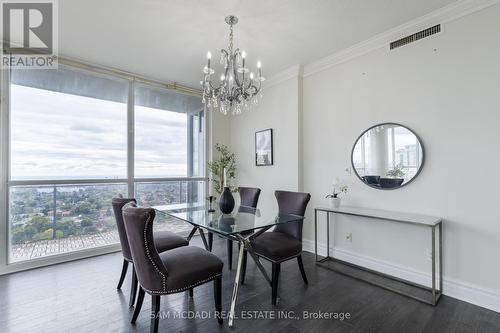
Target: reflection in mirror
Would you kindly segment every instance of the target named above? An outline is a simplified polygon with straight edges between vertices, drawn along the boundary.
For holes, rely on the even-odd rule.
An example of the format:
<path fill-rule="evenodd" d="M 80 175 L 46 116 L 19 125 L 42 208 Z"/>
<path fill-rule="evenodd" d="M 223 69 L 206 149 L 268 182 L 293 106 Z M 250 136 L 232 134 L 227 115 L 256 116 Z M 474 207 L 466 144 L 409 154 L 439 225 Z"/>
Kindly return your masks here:
<path fill-rule="evenodd" d="M 359 178 L 366 184 L 374 188 L 381 189 L 395 189 L 403 186 L 409 183 L 417 176 L 421 169 L 423 164 L 424 154 L 422 145 L 419 139 L 412 131 L 405 127 L 397 124 L 380 124 L 369 129 L 360 136 L 354 146 L 352 153 L 352 164 L 355 171 Z"/>

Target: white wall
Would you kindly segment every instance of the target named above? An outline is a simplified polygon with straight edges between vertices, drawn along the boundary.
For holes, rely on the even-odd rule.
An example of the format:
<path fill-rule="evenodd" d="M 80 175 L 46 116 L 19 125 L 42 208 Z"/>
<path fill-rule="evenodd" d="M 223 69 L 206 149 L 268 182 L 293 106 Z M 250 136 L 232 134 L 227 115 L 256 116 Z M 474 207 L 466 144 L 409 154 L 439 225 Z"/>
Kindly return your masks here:
<path fill-rule="evenodd" d="M 277 84 L 266 85 L 264 97 L 260 103 L 249 112 L 231 118 L 230 135 L 230 146 L 237 156 L 237 186 L 259 187 L 262 191 L 259 201 L 259 207 L 268 210 L 277 210 L 276 200 L 273 192 L 278 189 L 295 191 L 299 189 L 302 175 L 299 171 L 301 156 L 299 141 L 299 131 L 300 103 L 299 91 L 301 79 L 295 76 Z M 269 128 L 273 128 L 274 145 L 274 166 L 255 166 L 255 132 Z"/>
<path fill-rule="evenodd" d="M 231 119 L 230 143 L 239 160 L 239 185 L 258 186 L 263 189 L 260 207 L 272 207 L 274 203 L 272 192 L 277 188 L 300 189 L 303 180 L 303 190 L 312 193 L 304 235 L 307 247 L 313 238 L 313 208 L 328 204 L 324 198 L 336 176 L 344 177 L 350 186 L 350 194 L 344 199 L 345 204 L 436 215 L 445 218 L 444 255 L 445 293 L 500 311 L 500 214 L 498 208 L 500 181 L 498 176 L 500 132 L 500 38 L 500 6 L 496 5 L 445 24 L 443 33 L 390 52 L 387 46 L 305 77 L 302 84 L 298 77 L 265 89 L 262 105 L 247 114 Z M 378 191 L 362 184 L 356 177 L 345 172 L 350 166 L 350 153 L 355 140 L 366 128 L 380 122 L 395 122 L 403 124 L 414 130 L 422 139 L 426 152 L 426 160 L 423 171 L 415 181 L 407 187 L 393 191 Z M 343 217 L 336 220 L 335 237 L 337 254 L 374 264 L 383 264 L 416 279 L 431 271 L 426 251 L 430 248 L 430 231 L 410 226 Z M 255 131 L 272 127 L 275 131 L 275 167 L 254 167 L 253 136 Z M 353 243 L 346 242 L 344 235 L 353 232 Z M 303 97 L 303 115 L 300 109 Z"/>

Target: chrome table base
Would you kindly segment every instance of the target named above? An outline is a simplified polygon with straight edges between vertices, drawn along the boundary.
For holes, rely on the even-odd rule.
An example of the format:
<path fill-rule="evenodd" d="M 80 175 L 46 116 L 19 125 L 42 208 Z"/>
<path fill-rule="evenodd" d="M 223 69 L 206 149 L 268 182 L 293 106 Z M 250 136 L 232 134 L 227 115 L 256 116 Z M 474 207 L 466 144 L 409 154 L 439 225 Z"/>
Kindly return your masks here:
<path fill-rule="evenodd" d="M 230 308 L 229 317 L 228 323 L 229 327 L 233 327 L 234 320 L 235 316 L 235 309 L 238 292 L 241 279 L 243 259 L 243 255 L 245 250 L 248 252 L 261 272 L 268 283 L 271 287 L 271 279 L 267 273 L 260 260 L 258 256 L 251 245 L 251 240 L 255 237 L 259 235 L 270 228 L 264 228 L 249 236 L 244 236 L 240 234 L 235 234 L 234 236 L 240 244 L 239 250 L 237 267 Z"/>

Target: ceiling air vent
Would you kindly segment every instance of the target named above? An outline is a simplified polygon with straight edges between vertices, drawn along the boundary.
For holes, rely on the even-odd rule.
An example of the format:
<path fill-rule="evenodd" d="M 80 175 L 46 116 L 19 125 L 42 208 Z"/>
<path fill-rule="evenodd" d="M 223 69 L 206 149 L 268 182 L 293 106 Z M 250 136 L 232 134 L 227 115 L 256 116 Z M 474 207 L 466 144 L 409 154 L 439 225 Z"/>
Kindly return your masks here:
<path fill-rule="evenodd" d="M 434 26 L 424 30 L 398 40 L 390 43 L 390 50 L 392 50 L 406 45 L 425 38 L 438 33 L 441 32 L 441 25 L 438 25 Z"/>

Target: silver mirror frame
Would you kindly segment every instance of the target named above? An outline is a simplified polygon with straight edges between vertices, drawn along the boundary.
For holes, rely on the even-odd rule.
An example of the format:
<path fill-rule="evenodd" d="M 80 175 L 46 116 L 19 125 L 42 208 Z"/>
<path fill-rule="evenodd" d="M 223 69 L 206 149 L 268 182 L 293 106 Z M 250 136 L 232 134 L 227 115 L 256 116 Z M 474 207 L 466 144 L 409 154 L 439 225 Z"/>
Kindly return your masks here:
<path fill-rule="evenodd" d="M 424 145 L 420 137 L 412 130 L 406 126 L 398 123 L 393 123 L 387 122 L 389 123 L 380 123 L 370 127 L 364 131 L 358 136 L 353 145 L 351 152 L 351 166 L 358 179 L 364 184 L 369 187 L 373 189 L 380 190 L 395 190 L 400 189 L 406 186 L 414 181 L 420 174 L 425 164 L 426 156 Z M 387 125 L 398 126 L 403 128 L 407 130 L 415 136 L 419 142 L 421 147 L 422 153 L 422 160 L 419 168 L 414 177 L 407 182 L 398 187 L 388 188 L 384 188 L 371 186 L 364 181 L 358 173 L 354 165 L 354 152 L 357 142 L 362 138 L 364 134 L 370 131 L 375 128 L 383 125 Z"/>

